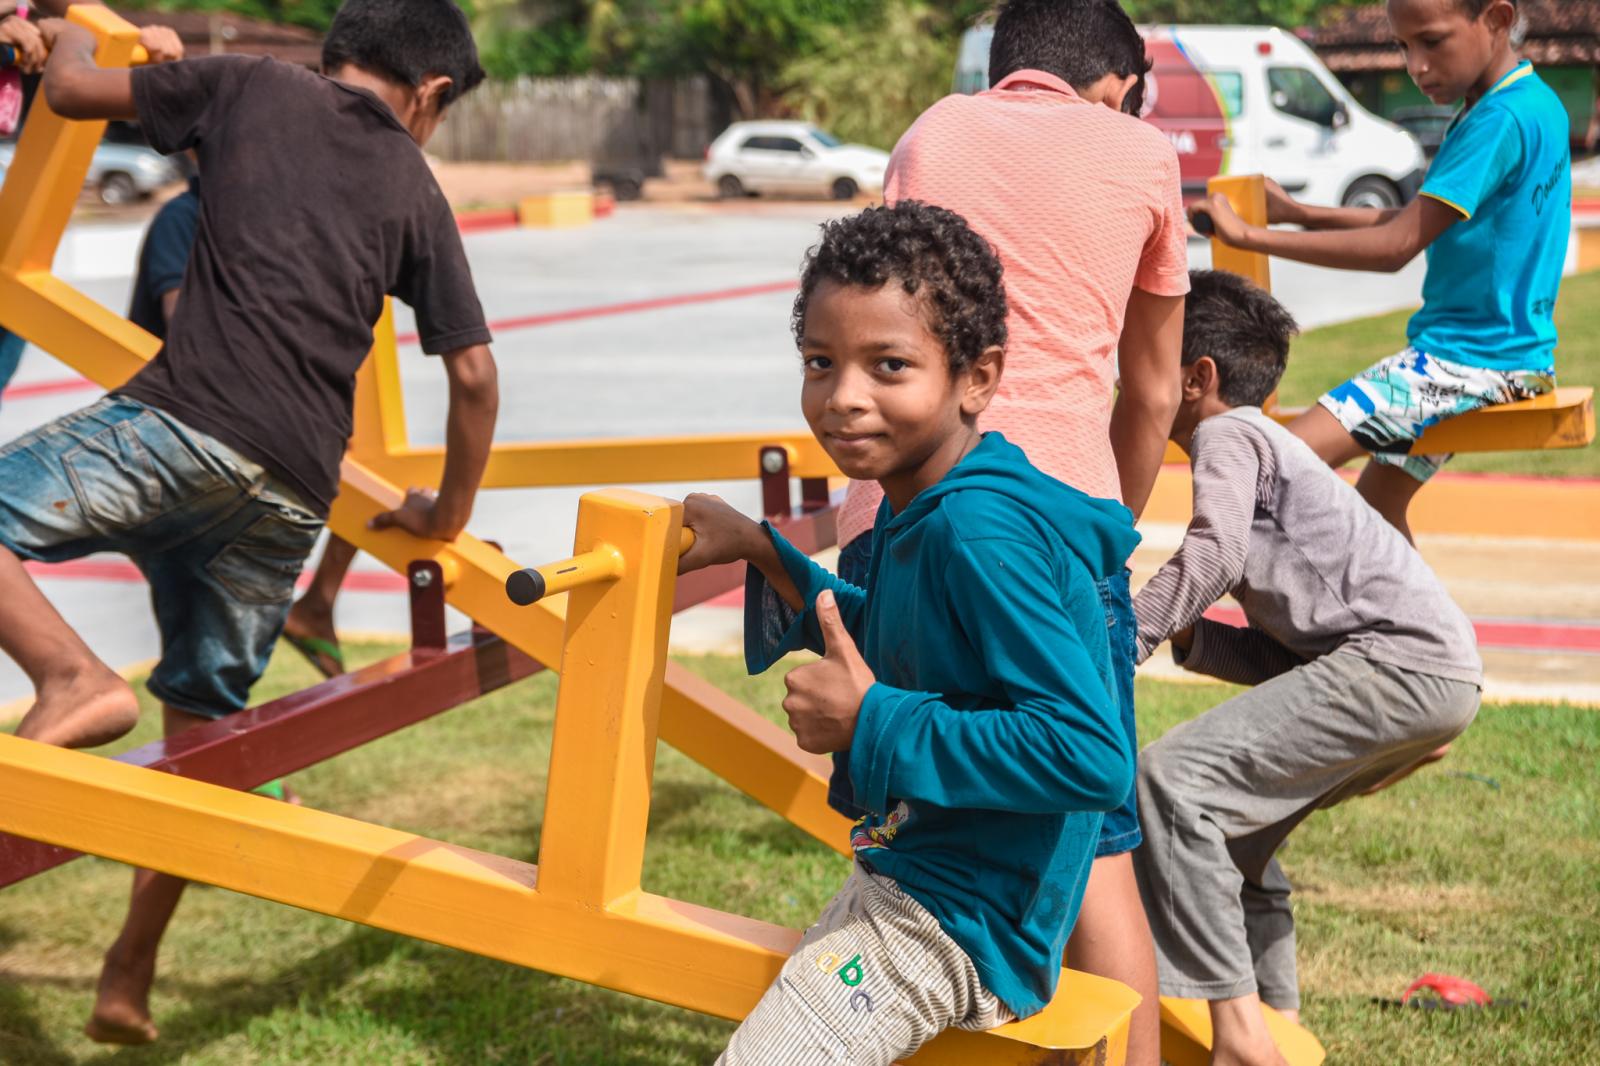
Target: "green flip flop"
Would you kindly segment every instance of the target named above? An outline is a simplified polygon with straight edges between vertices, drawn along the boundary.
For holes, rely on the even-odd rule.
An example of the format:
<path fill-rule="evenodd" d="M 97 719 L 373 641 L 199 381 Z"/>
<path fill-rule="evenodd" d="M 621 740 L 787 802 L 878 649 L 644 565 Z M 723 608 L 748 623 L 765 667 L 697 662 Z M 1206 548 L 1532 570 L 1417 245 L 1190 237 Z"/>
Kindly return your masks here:
<path fill-rule="evenodd" d="M 265 784 L 253 790 L 253 793 L 281 801 L 286 801 L 286 779 L 280 778 Z"/>
<path fill-rule="evenodd" d="M 281 637 L 300 653 L 324 678 L 331 678 L 345 672 L 345 665 L 341 649 L 337 643 L 313 636 L 296 635 L 284 632 Z M 324 664 L 324 658 L 336 664 L 337 669 L 329 671 Z"/>

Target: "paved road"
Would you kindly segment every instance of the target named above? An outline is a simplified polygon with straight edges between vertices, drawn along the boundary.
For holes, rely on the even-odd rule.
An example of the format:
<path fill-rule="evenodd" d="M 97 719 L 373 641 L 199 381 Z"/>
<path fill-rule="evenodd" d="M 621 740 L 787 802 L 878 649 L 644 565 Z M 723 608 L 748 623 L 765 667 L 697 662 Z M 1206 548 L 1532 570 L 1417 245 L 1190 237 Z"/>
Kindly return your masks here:
<path fill-rule="evenodd" d="M 496 321 L 588 309 L 601 311 L 574 320 L 501 329 L 496 342 L 504 397 L 498 438 L 503 441 L 802 428 L 797 409 L 798 365 L 789 333 L 790 283 L 830 204 L 628 208 L 590 228 L 562 231 L 504 231 L 471 235 L 465 241 L 488 316 Z M 158 649 L 142 583 L 83 576 L 45 577 L 44 590 L 107 661 L 119 666 L 151 659 Z M 1275 290 L 1307 328 L 1414 304 L 1420 287 L 1420 264 L 1393 278 L 1339 274 L 1286 264 L 1277 267 Z M 578 493 L 575 489 L 488 493 L 479 506 L 473 531 L 499 540 L 518 558 L 532 563 L 568 554 Z M 15 384 L 36 392 L 0 404 L 0 441 L 91 400 L 93 391 L 38 393 L 39 385 L 71 376 L 57 361 L 30 350 Z M 410 432 L 417 443 L 441 442 L 445 407 L 443 377 L 429 359 L 412 347 L 400 355 Z M 357 591 L 342 600 L 340 623 L 349 632 L 393 632 L 404 628 L 404 602 L 392 592 Z M 125 308 L 130 279 L 102 263 L 84 291 L 112 308 Z M 753 512 L 758 506 L 754 484 L 651 487 L 666 495 L 708 486 Z M 12 665 L 0 661 L 0 704 L 27 696 L 27 682 Z M 614 305 L 671 297 L 698 298 L 668 306 L 605 312 Z M 1206 266 L 1209 248 L 1199 241 L 1190 244 L 1192 265 Z M 752 286 L 768 288 L 758 295 L 725 295 Z M 411 329 L 409 314 L 401 310 L 400 330 Z"/>

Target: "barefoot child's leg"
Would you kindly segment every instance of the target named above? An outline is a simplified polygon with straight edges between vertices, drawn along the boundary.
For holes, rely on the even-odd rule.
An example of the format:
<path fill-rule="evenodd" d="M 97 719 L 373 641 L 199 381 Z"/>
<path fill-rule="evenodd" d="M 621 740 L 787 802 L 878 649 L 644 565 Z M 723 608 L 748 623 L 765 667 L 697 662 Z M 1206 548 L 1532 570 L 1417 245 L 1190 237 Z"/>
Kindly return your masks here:
<path fill-rule="evenodd" d="M 1079 916 L 1067 946 L 1067 964 L 1079 970 L 1121 981 L 1143 997 L 1131 1020 L 1126 1062 L 1131 1066 L 1156 1066 L 1159 1060 L 1159 993 L 1154 949 L 1130 854 L 1142 842 L 1136 793 L 1131 793 L 1121 807 L 1106 814 Z M 1125 572 L 1098 583 L 1098 591 L 1111 624 L 1108 635 L 1120 720 L 1130 750 L 1138 751 L 1134 680 L 1137 624 L 1133 612 L 1129 575 Z"/>
<path fill-rule="evenodd" d="M 17 729 L 17 736 L 65 747 L 91 747 L 114 740 L 130 730 L 138 720 L 138 702 L 130 685 L 96 657 L 41 593 L 14 553 L 0 546 L 0 647 L 23 669 L 35 686 L 37 700 Z"/>
<path fill-rule="evenodd" d="M 92 1015 L 85 1027 L 85 1033 L 97 1042 L 115 1044 L 144 1044 L 155 1040 L 159 1033 L 152 1021 L 148 1004 L 160 942 L 188 883 L 179 878 L 146 870 L 135 870 L 128 914 L 121 932 L 105 956 Z M 211 720 L 163 705 L 164 732 L 168 738 Z"/>
<path fill-rule="evenodd" d="M 218 507 L 207 522 L 194 522 L 190 538 L 161 542 L 160 550 L 139 554 L 136 560 L 149 580 L 163 654 L 147 685 L 161 701 L 168 737 L 244 709 L 252 686 L 265 668 L 282 627 L 301 564 L 313 546 L 322 524 L 270 473 L 219 443 L 190 429 L 189 445 L 213 456 L 224 467 L 234 488 L 232 502 Z M 149 871 L 137 871 L 127 920 L 105 958 L 93 1012 L 84 1030 L 95 1040 L 111 1043 L 146 1043 L 157 1037 L 148 1004 L 160 941 L 185 889 L 183 880 Z"/>
<path fill-rule="evenodd" d="M 1336 469 L 1368 453 L 1329 410 L 1319 405 L 1314 405 L 1295 418 L 1287 427 L 1295 436 L 1305 441 L 1322 460 Z"/>
<path fill-rule="evenodd" d="M 1160 1015 L 1156 961 L 1149 925 L 1139 894 L 1131 853 L 1100 857 L 1094 861 L 1077 922 L 1067 946 L 1066 963 L 1074 969 L 1117 980 L 1133 989 L 1143 998 L 1131 1020 L 1126 1062 L 1130 1066 L 1154 1066 L 1159 1061 Z"/>

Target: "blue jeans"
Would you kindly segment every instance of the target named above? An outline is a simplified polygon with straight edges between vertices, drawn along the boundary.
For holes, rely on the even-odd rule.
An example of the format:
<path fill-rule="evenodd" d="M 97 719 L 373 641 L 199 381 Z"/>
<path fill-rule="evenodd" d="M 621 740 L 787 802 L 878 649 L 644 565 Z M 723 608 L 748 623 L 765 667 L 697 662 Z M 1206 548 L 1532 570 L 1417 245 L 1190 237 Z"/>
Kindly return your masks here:
<path fill-rule="evenodd" d="M 1097 585 L 1105 611 L 1120 718 L 1130 750 L 1137 753 L 1138 749 L 1134 701 L 1134 681 L 1136 646 L 1136 622 L 1133 610 L 1128 570 L 1101 581 Z M 1136 790 L 1131 790 L 1122 805 L 1105 816 L 1095 854 L 1097 858 L 1130 852 L 1140 845 L 1142 837 L 1138 819 Z M 833 754 L 833 771 L 830 778 L 828 801 L 832 808 L 853 820 L 868 813 L 855 805 L 848 769 L 849 753 L 847 749 Z M 855 539 L 840 552 L 838 574 L 842 580 L 860 587 L 866 587 L 870 556 L 871 537 L 863 535 Z"/>
<path fill-rule="evenodd" d="M 19 368 L 21 358 L 27 343 L 23 338 L 0 327 L 0 394 L 4 391 Z"/>
<path fill-rule="evenodd" d="M 160 411 L 133 400 L 112 396 L 47 424 L 0 449 L 0 543 L 24 559 L 57 562 L 105 551 L 128 554 L 148 579 L 163 652 L 147 686 L 163 703 L 198 716 L 218 718 L 245 708 L 250 688 L 265 668 L 290 606 L 295 581 L 324 523 L 289 488 L 255 462 Z"/>

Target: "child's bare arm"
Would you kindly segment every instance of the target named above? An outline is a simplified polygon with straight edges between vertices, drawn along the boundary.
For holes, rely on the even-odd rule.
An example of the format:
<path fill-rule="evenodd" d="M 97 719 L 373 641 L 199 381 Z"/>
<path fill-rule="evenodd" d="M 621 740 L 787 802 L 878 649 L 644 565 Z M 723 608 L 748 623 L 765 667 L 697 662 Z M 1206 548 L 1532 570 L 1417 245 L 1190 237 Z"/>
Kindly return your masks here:
<path fill-rule="evenodd" d="M 1110 437 L 1119 475 L 1123 501 L 1138 518 L 1147 502 L 1165 455 L 1168 435 L 1180 401 L 1179 378 L 1185 297 L 1158 296 L 1134 287 L 1129 299 L 1124 327 L 1118 346 L 1119 387 L 1110 422 Z"/>
<path fill-rule="evenodd" d="M 101 68 L 95 60 L 96 38 L 86 29 L 58 19 L 48 19 L 38 24 L 51 53 L 42 82 L 46 99 L 51 109 L 65 118 L 82 120 L 101 119 L 134 119 L 136 114 L 130 69 L 125 68 Z"/>
<path fill-rule="evenodd" d="M 466 526 L 491 451 L 498 406 L 497 370 L 488 345 L 476 345 L 444 354 L 443 358 L 449 383 L 449 400 L 445 466 L 438 495 L 412 488 L 401 508 L 375 516 L 370 524 L 375 530 L 396 526 L 417 536 L 452 541 Z"/>
<path fill-rule="evenodd" d="M 184 50 L 180 39 L 175 31 L 165 26 L 154 25 L 139 28 L 139 43 L 149 53 L 151 61 L 157 63 L 172 61 L 183 58 Z M 98 0 L 35 0 L 33 7 L 47 15 L 64 18 L 69 7 L 79 4 L 90 6 L 105 6 Z"/>
<path fill-rule="evenodd" d="M 1211 215 L 1217 237 L 1231 246 L 1324 267 L 1390 273 L 1399 271 L 1463 216 L 1457 210 L 1430 196 L 1420 196 L 1385 222 L 1360 228 L 1305 231 L 1276 230 L 1246 224 L 1232 209 L 1225 197 L 1218 194 L 1206 201 L 1202 209 Z"/>
<path fill-rule="evenodd" d="M 695 544 L 679 559 L 679 573 L 688 573 L 710 566 L 743 561 L 757 567 L 771 587 L 792 610 L 803 611 L 807 605 L 783 564 L 771 538 L 760 524 L 748 518 L 719 497 L 696 493 L 685 498 L 684 526 L 695 533 Z"/>
<path fill-rule="evenodd" d="M 1402 209 L 1398 208 L 1330 207 L 1303 203 L 1294 199 L 1275 181 L 1269 178 L 1265 182 L 1269 224 L 1292 224 L 1315 230 L 1332 229 L 1357 229 L 1383 224 L 1398 215 Z"/>

